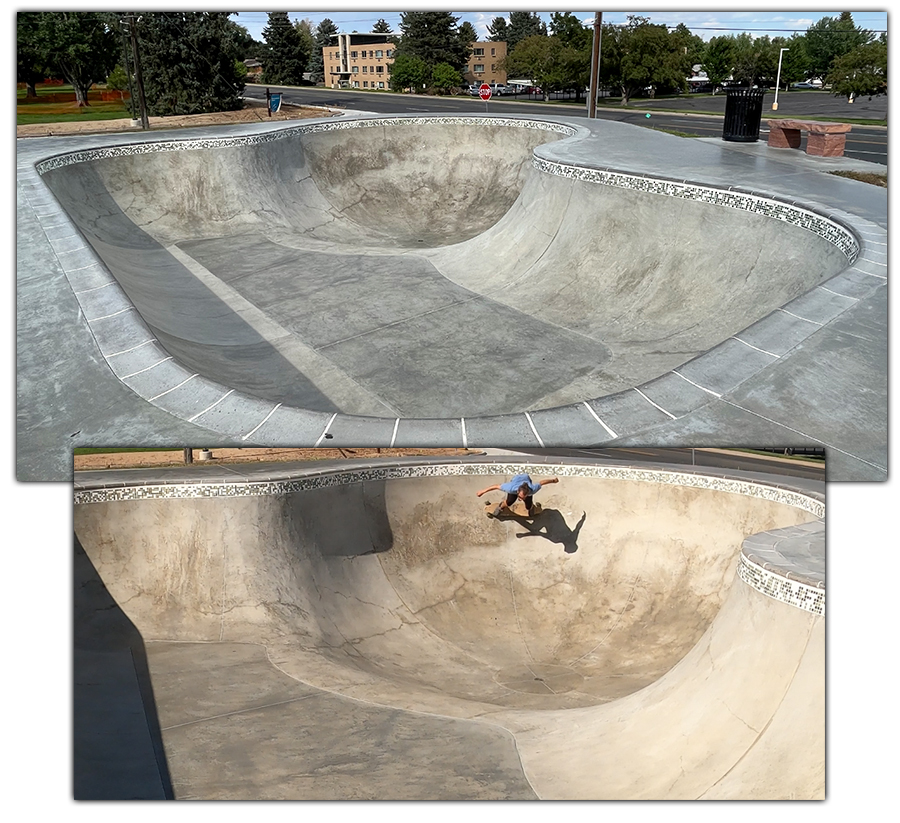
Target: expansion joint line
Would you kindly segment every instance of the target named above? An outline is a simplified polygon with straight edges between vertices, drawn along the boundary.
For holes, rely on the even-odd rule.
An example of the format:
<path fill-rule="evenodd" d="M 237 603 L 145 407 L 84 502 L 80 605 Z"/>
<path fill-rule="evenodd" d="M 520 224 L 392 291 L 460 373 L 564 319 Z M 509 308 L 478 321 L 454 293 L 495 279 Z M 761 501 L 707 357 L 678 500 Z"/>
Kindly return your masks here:
<path fill-rule="evenodd" d="M 522 627 L 517 606 L 515 591 L 514 578 L 511 570 L 508 567 L 506 570 L 509 580 L 513 609 L 518 631 L 529 660 L 533 663 L 536 662 L 528 645 L 526 637 Z"/>

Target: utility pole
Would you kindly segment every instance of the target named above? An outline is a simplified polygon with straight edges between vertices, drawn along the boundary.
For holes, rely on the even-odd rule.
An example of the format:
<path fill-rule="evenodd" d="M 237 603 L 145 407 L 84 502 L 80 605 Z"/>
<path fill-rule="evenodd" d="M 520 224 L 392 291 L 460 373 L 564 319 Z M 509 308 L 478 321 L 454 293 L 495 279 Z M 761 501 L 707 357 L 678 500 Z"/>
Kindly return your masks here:
<path fill-rule="evenodd" d="M 588 113 L 588 118 L 592 119 L 596 118 L 597 98 L 599 91 L 599 75 L 600 53 L 600 46 L 602 26 L 602 12 L 595 12 L 593 35 L 591 73 L 589 90 Z"/>
<path fill-rule="evenodd" d="M 134 14 L 127 16 L 128 23 L 127 24 L 130 36 L 135 67 L 135 78 L 138 90 L 142 129 L 149 130 L 149 121 L 147 112 L 141 70 L 135 27 L 136 20 Z"/>

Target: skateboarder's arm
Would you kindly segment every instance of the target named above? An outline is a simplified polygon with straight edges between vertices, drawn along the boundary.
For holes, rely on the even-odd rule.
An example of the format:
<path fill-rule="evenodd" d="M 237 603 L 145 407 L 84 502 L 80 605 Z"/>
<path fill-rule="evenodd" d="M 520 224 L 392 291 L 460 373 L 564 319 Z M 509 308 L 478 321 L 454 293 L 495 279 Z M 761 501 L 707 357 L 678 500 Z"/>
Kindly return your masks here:
<path fill-rule="evenodd" d="M 552 478 L 544 479 L 538 482 L 539 486 L 543 487 L 545 485 L 559 482 L 558 478 L 554 477 Z"/>
<path fill-rule="evenodd" d="M 477 496 L 480 497 L 489 492 L 494 491 L 500 490 L 500 485 L 493 485 L 476 493 Z"/>

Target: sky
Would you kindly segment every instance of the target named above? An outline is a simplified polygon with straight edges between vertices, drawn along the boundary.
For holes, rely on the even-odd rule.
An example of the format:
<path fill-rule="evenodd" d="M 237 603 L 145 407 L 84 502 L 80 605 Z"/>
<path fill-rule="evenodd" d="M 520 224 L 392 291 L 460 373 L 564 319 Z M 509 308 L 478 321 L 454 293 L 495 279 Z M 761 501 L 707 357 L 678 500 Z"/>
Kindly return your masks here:
<path fill-rule="evenodd" d="M 673 26 L 683 22 L 694 33 L 708 41 L 711 37 L 749 32 L 756 36 L 790 36 L 794 33 L 804 33 L 809 26 L 828 16 L 839 16 L 840 11 L 777 11 L 777 4 L 755 3 L 752 11 L 720 11 L 711 6 L 707 11 L 700 5 L 691 5 L 692 11 L 678 11 L 679 6 L 672 5 L 672 10 L 666 10 L 664 3 L 653 4 L 657 12 L 603 11 L 603 23 L 625 23 L 628 15 L 633 14 L 649 18 L 652 23 Z M 379 19 L 384 18 L 394 31 L 399 33 L 400 11 L 381 11 L 384 7 L 334 2 L 329 5 L 330 11 L 323 12 L 301 11 L 288 13 L 291 20 L 309 19 L 316 25 L 327 17 L 335 23 L 340 31 L 369 31 Z M 460 18 L 459 22 L 470 22 L 482 38 L 487 39 L 487 28 L 495 17 L 508 17 L 508 12 L 458 11 L 452 13 Z M 262 40 L 262 32 L 267 22 L 267 11 L 237 12 L 236 22 L 245 27 L 255 39 Z M 877 32 L 887 30 L 887 11 L 853 11 L 855 25 Z M 593 23 L 594 11 L 572 11 L 589 24 Z M 549 24 L 551 12 L 538 12 L 543 20 Z M 411 8 L 419 10 L 424 7 L 420 4 Z M 802 8 L 802 4 L 795 4 L 793 8 Z M 516 7 L 532 10 L 525 5 Z M 773 10 L 764 10 L 768 4 Z"/>

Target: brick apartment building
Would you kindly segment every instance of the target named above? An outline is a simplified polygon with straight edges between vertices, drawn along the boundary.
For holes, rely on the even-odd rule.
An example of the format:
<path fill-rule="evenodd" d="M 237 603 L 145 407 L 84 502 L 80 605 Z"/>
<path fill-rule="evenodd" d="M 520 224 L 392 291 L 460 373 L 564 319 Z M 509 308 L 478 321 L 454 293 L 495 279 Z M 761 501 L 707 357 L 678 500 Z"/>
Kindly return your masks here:
<path fill-rule="evenodd" d="M 384 34 L 370 33 L 342 33 L 333 36 L 330 44 L 323 49 L 324 79 L 325 86 L 334 88 L 345 87 L 365 89 L 388 89 L 390 85 L 390 75 L 393 62 L 395 45 Z M 506 55 L 506 42 L 478 42 L 472 44 L 473 52 L 470 56 L 464 77 L 466 83 L 506 83 L 506 73 L 499 70 L 498 65 Z"/>

